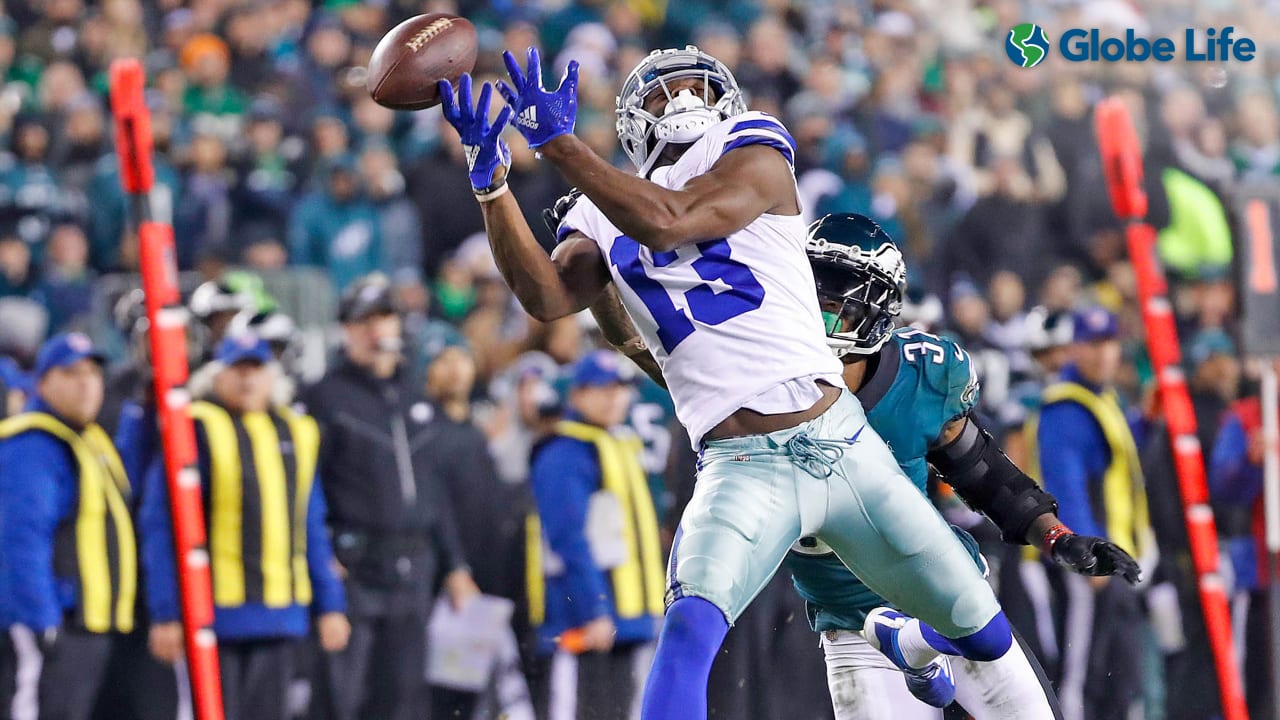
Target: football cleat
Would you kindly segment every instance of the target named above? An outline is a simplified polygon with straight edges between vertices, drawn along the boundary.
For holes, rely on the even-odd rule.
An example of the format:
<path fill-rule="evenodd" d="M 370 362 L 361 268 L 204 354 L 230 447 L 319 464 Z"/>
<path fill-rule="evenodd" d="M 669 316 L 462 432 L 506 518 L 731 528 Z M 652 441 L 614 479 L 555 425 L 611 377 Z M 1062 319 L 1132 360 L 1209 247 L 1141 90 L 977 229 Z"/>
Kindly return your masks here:
<path fill-rule="evenodd" d="M 903 672 L 908 689 L 914 697 L 933 707 L 944 708 L 954 701 L 956 689 L 950 662 L 947 656 L 940 655 L 923 668 L 914 668 L 907 664 L 898 642 L 898 635 L 912 618 L 896 610 L 881 607 L 870 612 L 864 624 L 863 635 L 870 645 L 879 651 Z"/>

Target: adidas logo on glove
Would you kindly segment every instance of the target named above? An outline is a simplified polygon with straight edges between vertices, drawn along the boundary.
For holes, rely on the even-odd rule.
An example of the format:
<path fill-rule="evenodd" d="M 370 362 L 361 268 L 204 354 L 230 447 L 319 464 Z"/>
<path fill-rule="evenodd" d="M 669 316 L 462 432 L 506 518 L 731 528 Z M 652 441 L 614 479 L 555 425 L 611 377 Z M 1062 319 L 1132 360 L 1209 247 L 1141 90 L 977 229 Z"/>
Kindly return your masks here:
<path fill-rule="evenodd" d="M 515 123 L 522 126 L 532 129 L 536 129 L 538 125 L 536 114 L 536 107 L 530 106 L 521 112 L 516 118 Z"/>

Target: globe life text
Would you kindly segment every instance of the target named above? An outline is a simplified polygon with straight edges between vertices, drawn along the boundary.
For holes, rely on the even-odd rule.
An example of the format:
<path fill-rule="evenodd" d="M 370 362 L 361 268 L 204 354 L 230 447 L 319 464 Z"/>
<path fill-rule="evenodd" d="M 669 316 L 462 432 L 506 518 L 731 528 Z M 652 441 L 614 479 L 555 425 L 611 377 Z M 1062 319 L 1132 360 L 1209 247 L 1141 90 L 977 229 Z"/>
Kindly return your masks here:
<path fill-rule="evenodd" d="M 1138 37 L 1134 29 L 1127 29 L 1123 38 L 1101 38 L 1098 28 L 1088 29 L 1076 28 L 1065 31 L 1060 39 L 1060 51 L 1066 60 L 1074 62 L 1093 61 L 1146 61 L 1168 62 L 1175 59 L 1177 50 L 1174 40 L 1168 37 L 1150 39 Z M 1197 44 L 1197 31 L 1189 27 L 1184 34 L 1185 60 L 1189 62 L 1222 62 L 1230 60 L 1245 62 L 1254 59 L 1256 44 L 1250 37 L 1232 38 L 1235 26 L 1227 26 L 1218 31 L 1211 27 L 1205 30 L 1202 44 Z"/>

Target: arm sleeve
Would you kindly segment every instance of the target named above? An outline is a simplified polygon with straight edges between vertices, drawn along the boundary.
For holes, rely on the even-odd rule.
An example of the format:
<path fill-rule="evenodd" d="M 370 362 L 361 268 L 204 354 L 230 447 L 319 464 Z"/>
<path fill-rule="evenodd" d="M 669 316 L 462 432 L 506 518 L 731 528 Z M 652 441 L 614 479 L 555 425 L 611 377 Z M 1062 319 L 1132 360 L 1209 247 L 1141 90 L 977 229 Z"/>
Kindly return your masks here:
<path fill-rule="evenodd" d="M 1042 480 L 1045 490 L 1058 499 L 1060 519 L 1076 533 L 1105 537 L 1104 532 L 1094 516 L 1090 498 L 1090 464 L 1085 451 L 1104 442 L 1087 411 L 1074 403 L 1061 402 L 1048 405 L 1043 409 L 1037 429 L 1037 443 L 1039 448 Z"/>
<path fill-rule="evenodd" d="M 310 578 L 313 590 L 313 606 L 316 613 L 344 612 L 346 608 L 345 589 L 335 570 L 333 550 L 325 522 L 327 510 L 320 479 L 318 475 L 312 485 L 306 521 L 307 543 L 306 552 Z"/>
<path fill-rule="evenodd" d="M 1239 418 L 1231 414 L 1226 419 L 1215 440 L 1211 455 L 1208 482 L 1211 497 L 1216 501 L 1241 505 L 1250 505 L 1261 493 L 1263 479 L 1261 469 L 1248 460 L 1248 436 Z"/>
<path fill-rule="evenodd" d="M 539 453 L 532 466 L 530 477 L 544 533 L 551 548 L 564 562 L 569 597 L 574 606 L 583 609 L 582 618 L 589 619 L 610 615 L 609 596 L 604 574 L 595 564 L 584 532 L 589 498 L 594 488 L 599 485 L 599 469 L 589 447 L 562 439 L 546 447 Z"/>
<path fill-rule="evenodd" d="M 62 611 L 58 597 L 53 561 L 55 532 L 63 509 L 59 507 L 59 493 L 65 477 L 75 477 L 76 470 L 59 442 L 42 433 L 28 432 L 8 440 L 0 457 L 0 547 L 6 557 L 0 568 L 6 576 L 0 584 L 10 589 L 11 597 L 7 600 L 14 613 L 13 621 L 37 632 L 61 626 Z"/>
<path fill-rule="evenodd" d="M 168 491 L 163 462 L 157 458 L 148 468 L 145 474 L 139 520 L 142 557 L 149 613 L 154 622 L 171 622 L 181 619 L 177 585 L 175 548 Z"/>

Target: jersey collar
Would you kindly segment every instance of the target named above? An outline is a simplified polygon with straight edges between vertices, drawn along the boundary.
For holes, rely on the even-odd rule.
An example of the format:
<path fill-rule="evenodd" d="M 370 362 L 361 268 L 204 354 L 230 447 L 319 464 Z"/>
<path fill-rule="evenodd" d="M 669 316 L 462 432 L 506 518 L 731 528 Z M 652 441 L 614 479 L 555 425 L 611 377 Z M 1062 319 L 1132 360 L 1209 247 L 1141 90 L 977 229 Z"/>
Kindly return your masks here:
<path fill-rule="evenodd" d="M 892 386 L 897 374 L 901 358 L 896 344 L 888 341 L 881 349 L 878 354 L 878 364 L 873 373 L 856 395 L 863 406 L 865 411 L 869 413 L 886 394 Z"/>

